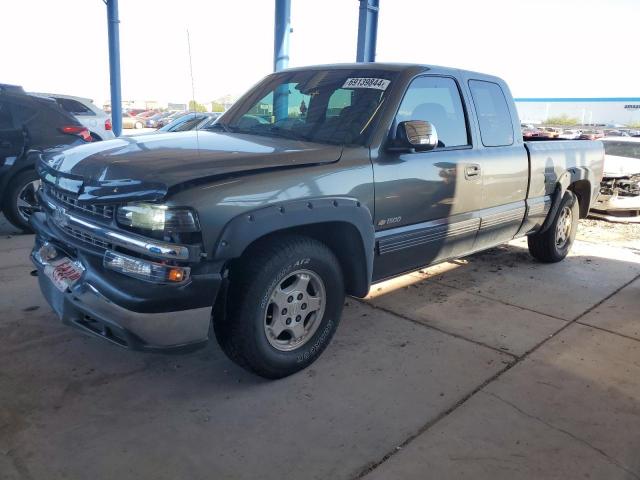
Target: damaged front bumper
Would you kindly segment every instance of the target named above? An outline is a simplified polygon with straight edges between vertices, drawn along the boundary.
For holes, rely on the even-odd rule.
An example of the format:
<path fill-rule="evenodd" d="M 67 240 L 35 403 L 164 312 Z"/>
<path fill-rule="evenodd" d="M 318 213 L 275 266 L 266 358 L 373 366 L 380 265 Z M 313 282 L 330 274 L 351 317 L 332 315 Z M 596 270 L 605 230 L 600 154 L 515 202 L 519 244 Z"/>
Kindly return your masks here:
<path fill-rule="evenodd" d="M 136 350 L 163 352 L 175 352 L 190 351 L 204 346 L 209 339 L 212 305 L 222 281 L 221 273 L 194 274 L 186 285 L 164 285 L 145 282 L 103 269 L 101 256 L 90 250 L 80 249 L 47 223 L 47 214 L 37 213 L 31 217 L 31 223 L 37 235 L 31 258 L 37 269 L 40 289 L 49 304 L 62 321 L 120 346 Z M 78 277 L 65 286 L 54 280 L 51 272 L 60 261 L 67 258 L 77 267 Z M 47 255 L 40 254 L 47 245 Z"/>

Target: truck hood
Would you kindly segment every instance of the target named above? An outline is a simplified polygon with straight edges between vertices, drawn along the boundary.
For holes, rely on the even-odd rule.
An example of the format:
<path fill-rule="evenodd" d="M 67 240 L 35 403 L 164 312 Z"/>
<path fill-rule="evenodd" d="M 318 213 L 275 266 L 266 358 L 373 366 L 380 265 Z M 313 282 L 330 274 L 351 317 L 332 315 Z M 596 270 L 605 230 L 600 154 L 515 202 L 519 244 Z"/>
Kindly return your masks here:
<path fill-rule="evenodd" d="M 90 201 L 98 197 L 102 200 L 118 200 L 131 197 L 139 199 L 161 199 L 171 187 L 188 182 L 207 180 L 228 175 L 279 168 L 289 168 L 335 162 L 339 160 L 342 153 L 342 146 L 313 143 L 273 137 L 203 131 L 143 135 L 87 144 L 62 151 L 53 151 L 43 156 L 39 173 L 44 179 L 61 187 L 79 194 L 80 201 Z"/>
<path fill-rule="evenodd" d="M 640 174 L 640 159 L 610 155 L 605 155 L 603 177 L 622 177 Z"/>

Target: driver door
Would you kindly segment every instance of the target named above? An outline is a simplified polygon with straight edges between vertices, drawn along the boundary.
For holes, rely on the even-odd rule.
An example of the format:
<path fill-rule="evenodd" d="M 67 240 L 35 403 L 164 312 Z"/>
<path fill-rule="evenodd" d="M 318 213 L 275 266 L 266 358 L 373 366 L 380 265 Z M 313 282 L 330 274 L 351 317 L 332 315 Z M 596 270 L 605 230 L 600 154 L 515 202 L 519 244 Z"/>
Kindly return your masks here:
<path fill-rule="evenodd" d="M 471 251 L 481 221 L 477 212 L 482 196 L 482 177 L 478 157 L 472 147 L 467 118 L 458 83 L 451 77 L 426 75 L 415 78 L 408 88 L 397 114 L 392 129 L 401 121 L 422 120 L 432 123 L 438 135 L 439 146 L 427 152 L 395 152 L 381 148 L 373 163 L 375 179 L 375 215 L 377 246 L 377 255 L 374 271 L 374 280 L 384 278 Z"/>

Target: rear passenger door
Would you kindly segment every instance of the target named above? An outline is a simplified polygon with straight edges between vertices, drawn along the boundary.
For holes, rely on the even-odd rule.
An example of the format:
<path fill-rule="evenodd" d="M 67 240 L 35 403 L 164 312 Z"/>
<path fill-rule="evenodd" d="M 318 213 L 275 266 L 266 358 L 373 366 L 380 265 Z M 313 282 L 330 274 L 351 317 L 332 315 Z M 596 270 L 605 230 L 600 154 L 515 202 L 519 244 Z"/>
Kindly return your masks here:
<path fill-rule="evenodd" d="M 18 157 L 22 154 L 25 144 L 24 134 L 21 126 L 14 123 L 13 116 L 11 110 L 10 103 L 0 94 L 0 170 L 7 169 L 14 165 Z"/>
<path fill-rule="evenodd" d="M 391 128 L 393 132 L 399 122 L 410 120 L 430 121 L 435 127 L 441 144 L 433 150 L 425 152 L 399 152 L 381 148 L 376 156 L 372 156 L 375 181 L 375 216 L 377 244 L 377 255 L 373 278 L 378 279 L 468 252 L 472 249 L 480 222 L 477 212 L 482 195 L 481 170 L 472 146 L 468 118 L 459 83 L 450 76 L 423 75 L 414 79 L 406 91 Z"/>
<path fill-rule="evenodd" d="M 501 85 L 492 81 L 470 79 L 468 84 L 479 127 L 480 139 L 477 149 L 482 167 L 482 198 L 478 200 L 481 222 L 474 250 L 487 248 L 512 239 L 518 231 L 525 215 L 526 207 L 525 202 L 528 186 L 529 172 L 528 157 L 521 138 L 516 138 L 514 123 L 515 112 L 511 112 L 510 105 Z"/>

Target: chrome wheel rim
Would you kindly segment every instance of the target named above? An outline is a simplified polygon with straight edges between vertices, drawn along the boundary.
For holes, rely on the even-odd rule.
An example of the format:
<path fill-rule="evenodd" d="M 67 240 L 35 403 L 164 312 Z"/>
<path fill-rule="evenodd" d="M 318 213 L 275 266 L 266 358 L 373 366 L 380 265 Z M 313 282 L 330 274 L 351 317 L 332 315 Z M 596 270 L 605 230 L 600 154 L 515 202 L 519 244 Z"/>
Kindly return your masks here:
<path fill-rule="evenodd" d="M 264 331 L 267 339 L 271 346 L 280 351 L 291 351 L 301 347 L 311 339 L 321 323 L 324 314 L 326 301 L 326 290 L 322 279 L 315 273 L 309 270 L 300 269 L 291 273 L 275 286 L 269 294 L 269 301 L 264 312 Z"/>
<path fill-rule="evenodd" d="M 18 194 L 17 201 L 17 209 L 19 216 L 27 223 L 33 212 L 39 210 L 39 206 L 36 194 L 37 191 L 40 187 L 41 181 L 38 179 L 24 185 Z"/>
<path fill-rule="evenodd" d="M 555 238 L 557 247 L 562 248 L 568 243 L 571 231 L 573 219 L 571 209 L 566 205 L 561 211 L 558 220 L 556 228 L 556 234 Z"/>

